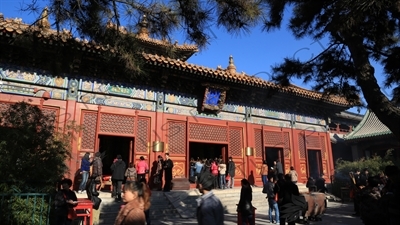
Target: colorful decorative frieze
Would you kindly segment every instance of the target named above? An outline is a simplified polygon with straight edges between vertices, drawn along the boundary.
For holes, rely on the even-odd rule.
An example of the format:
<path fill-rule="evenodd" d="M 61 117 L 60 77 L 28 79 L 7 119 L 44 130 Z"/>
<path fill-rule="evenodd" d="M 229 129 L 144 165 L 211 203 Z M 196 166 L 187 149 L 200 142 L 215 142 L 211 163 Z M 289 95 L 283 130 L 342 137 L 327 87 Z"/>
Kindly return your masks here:
<path fill-rule="evenodd" d="M 98 81 L 93 81 L 82 79 L 80 79 L 79 84 L 79 90 L 87 92 L 101 93 L 106 94 L 122 96 L 133 98 L 149 100 L 154 101 L 156 100 L 156 94 L 154 91 L 150 90 L 140 89 L 132 87 L 128 87 L 120 84 L 110 84 L 109 82 L 105 81 L 100 82 Z"/>
<path fill-rule="evenodd" d="M 66 100 L 67 92 L 66 90 L 52 88 L 48 88 L 48 87 L 44 88 L 39 86 L 33 86 L 29 84 L 17 83 L 6 81 L 0 87 L 0 92 L 22 95 L 34 96 L 33 89 L 36 88 L 42 89 L 42 88 L 47 91 L 52 99 Z"/>
<path fill-rule="evenodd" d="M 251 109 L 251 113 L 253 116 L 257 116 L 264 117 L 273 118 L 285 120 L 290 120 L 291 118 L 291 114 L 287 113 L 273 111 L 264 109 L 257 108 L 253 108 Z"/>
<path fill-rule="evenodd" d="M 252 121 L 254 124 L 258 124 L 271 126 L 287 128 L 290 128 L 290 122 L 288 121 L 281 121 L 269 119 L 267 119 L 256 117 L 252 117 Z"/>
<path fill-rule="evenodd" d="M 133 99 L 117 97 L 108 95 L 103 95 L 90 93 L 86 93 L 80 92 L 82 93 L 79 93 L 78 101 L 84 103 L 109 106 L 125 108 L 136 109 L 150 111 L 154 111 L 156 110 L 156 106 L 155 102 L 146 101 L 134 100 Z"/>
<path fill-rule="evenodd" d="M 244 114 L 246 111 L 245 106 L 235 105 L 229 104 L 225 104 L 223 108 L 223 111 L 226 111 L 231 112 Z"/>
<path fill-rule="evenodd" d="M 299 130 L 303 130 L 307 132 L 326 132 L 326 129 L 322 126 L 315 125 L 305 124 L 296 123 L 295 126 L 296 129 Z"/>
<path fill-rule="evenodd" d="M 320 119 L 309 117 L 297 115 L 295 117 L 296 122 L 300 122 L 313 124 L 326 125 L 326 124 L 325 120 L 321 119 Z"/>
<path fill-rule="evenodd" d="M 164 102 L 169 103 L 181 105 L 192 106 L 192 107 L 196 107 L 198 106 L 198 102 L 197 99 L 188 97 L 180 96 L 181 95 L 168 94 L 163 95 L 165 96 Z"/>
<path fill-rule="evenodd" d="M 68 84 L 68 78 L 66 77 L 63 78 L 59 77 L 54 77 L 48 74 L 39 74 L 36 72 L 31 72 L 27 69 L 26 68 L 14 69 L 8 66 L 2 65 L 0 65 L 0 76 L 2 80 L 17 81 L 15 82 L 26 83 L 35 84 L 39 85 L 56 87 L 61 88 L 67 88 Z"/>

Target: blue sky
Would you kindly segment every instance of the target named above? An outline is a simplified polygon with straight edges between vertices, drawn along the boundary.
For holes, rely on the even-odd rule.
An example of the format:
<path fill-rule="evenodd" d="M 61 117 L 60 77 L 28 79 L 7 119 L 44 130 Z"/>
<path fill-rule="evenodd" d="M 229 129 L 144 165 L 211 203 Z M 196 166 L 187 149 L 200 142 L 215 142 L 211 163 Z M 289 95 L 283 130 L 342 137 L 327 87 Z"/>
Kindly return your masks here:
<path fill-rule="evenodd" d="M 188 62 L 216 69 L 219 64 L 225 69 L 228 65 L 229 56 L 232 55 L 238 72 L 244 72 L 250 75 L 255 75 L 266 80 L 270 80 L 271 72 L 271 66 L 281 62 L 284 57 L 288 57 L 295 56 L 302 60 L 310 59 L 314 56 L 318 55 L 327 45 L 327 41 L 321 40 L 316 41 L 308 38 L 296 40 L 289 30 L 284 27 L 282 29 L 267 33 L 259 28 L 255 28 L 248 34 L 233 35 L 225 32 L 225 29 L 211 28 L 212 34 L 212 39 L 207 47 L 190 58 Z M 22 18 L 23 22 L 29 23 L 34 21 L 38 15 L 29 14 L 29 12 L 19 12 L 20 5 L 24 0 L 0 0 L 0 12 L 3 13 L 5 18 Z M 381 84 L 383 76 L 381 67 L 376 66 L 376 77 Z M 292 80 L 293 84 L 306 88 L 310 88 L 310 84 L 305 84 L 298 80 Z M 178 32 L 175 38 L 181 45 L 183 42 Z M 357 109 L 352 109 L 349 111 L 357 113 Z M 286 18 L 291 15 L 286 11 Z M 48 2 L 45 0 L 37 0 L 40 2 Z M 365 109 L 359 111 L 363 114 Z M 390 94 L 389 90 L 384 92 Z M 26 3 L 32 0 L 25 0 Z"/>

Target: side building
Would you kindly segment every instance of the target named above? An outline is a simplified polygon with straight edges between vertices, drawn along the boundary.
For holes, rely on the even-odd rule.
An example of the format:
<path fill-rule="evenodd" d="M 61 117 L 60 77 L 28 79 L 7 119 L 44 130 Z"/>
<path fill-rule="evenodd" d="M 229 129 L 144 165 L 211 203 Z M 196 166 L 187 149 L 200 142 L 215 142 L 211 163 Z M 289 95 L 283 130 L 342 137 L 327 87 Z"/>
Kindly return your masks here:
<path fill-rule="evenodd" d="M 28 101 L 57 117 L 58 126 L 64 127 L 73 120 L 85 127 L 73 145 L 72 158 L 69 162 L 70 177 L 79 169 L 80 159 L 85 153 L 105 152 L 104 174 L 110 173 L 109 168 L 115 156 L 121 154 L 125 162 L 135 162 L 143 155 L 152 167 L 150 177 L 154 172 L 154 163 L 158 156 L 168 152 L 174 162 L 173 178 L 188 178 L 190 158 L 213 158 L 222 156 L 225 161 L 230 155 L 236 164 L 236 182 L 245 177 L 257 184 L 261 184 L 260 169 L 265 159 L 271 167 L 275 159 L 281 159 L 286 173 L 292 165 L 298 170 L 300 182 L 305 182 L 308 176 L 324 175 L 327 181 L 334 169 L 330 136 L 328 125 L 329 118 L 351 107 L 344 98 L 326 95 L 294 86 L 283 87 L 257 77 L 237 72 L 231 55 L 226 68 L 219 67 L 213 69 L 189 63 L 185 61 L 199 49 L 193 45 L 179 45 L 149 37 L 145 23 L 141 23 L 141 28 L 135 36 L 145 50 L 141 55 L 145 74 L 127 74 L 124 66 L 116 60 L 105 60 L 102 56 L 114 51 L 108 47 L 89 41 L 76 39 L 67 31 L 56 32 L 48 27 L 28 25 L 17 19 L 6 19 L 0 15 L 0 109 L 4 110 L 11 102 Z M 176 52 L 175 57 L 167 57 L 163 53 L 172 49 Z"/>

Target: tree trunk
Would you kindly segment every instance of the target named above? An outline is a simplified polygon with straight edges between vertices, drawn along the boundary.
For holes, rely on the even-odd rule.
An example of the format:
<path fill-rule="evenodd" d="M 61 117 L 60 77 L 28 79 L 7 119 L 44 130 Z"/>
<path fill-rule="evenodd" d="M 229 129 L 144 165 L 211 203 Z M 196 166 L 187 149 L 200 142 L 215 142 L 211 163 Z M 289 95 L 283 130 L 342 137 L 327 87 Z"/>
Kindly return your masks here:
<path fill-rule="evenodd" d="M 400 108 L 396 106 L 394 102 L 392 102 L 383 94 L 379 85 L 375 77 L 375 71 L 371 64 L 369 60 L 368 54 L 364 46 L 361 38 L 350 38 L 345 40 L 351 40 L 346 43 L 350 51 L 356 70 L 357 83 L 360 87 L 370 110 L 375 113 L 379 120 L 389 128 L 398 140 L 400 140 Z"/>

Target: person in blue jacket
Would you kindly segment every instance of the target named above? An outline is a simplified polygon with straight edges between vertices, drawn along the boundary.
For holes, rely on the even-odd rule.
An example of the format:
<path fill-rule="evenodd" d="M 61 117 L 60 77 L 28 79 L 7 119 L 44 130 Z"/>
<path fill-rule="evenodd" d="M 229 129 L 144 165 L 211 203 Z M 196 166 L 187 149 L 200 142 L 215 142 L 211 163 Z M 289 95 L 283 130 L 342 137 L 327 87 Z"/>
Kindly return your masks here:
<path fill-rule="evenodd" d="M 81 161 L 80 174 L 82 175 L 82 179 L 79 188 L 78 193 L 84 193 L 86 189 L 86 183 L 87 183 L 90 171 L 90 153 L 86 152 Z"/>

